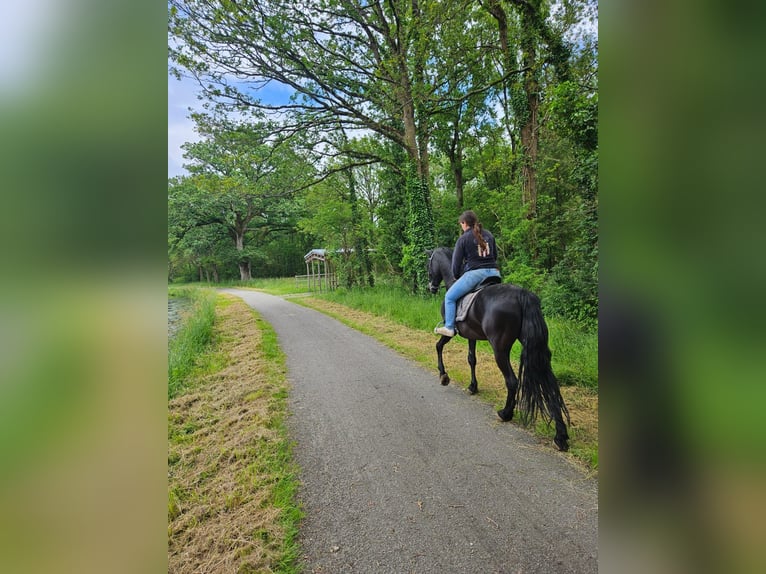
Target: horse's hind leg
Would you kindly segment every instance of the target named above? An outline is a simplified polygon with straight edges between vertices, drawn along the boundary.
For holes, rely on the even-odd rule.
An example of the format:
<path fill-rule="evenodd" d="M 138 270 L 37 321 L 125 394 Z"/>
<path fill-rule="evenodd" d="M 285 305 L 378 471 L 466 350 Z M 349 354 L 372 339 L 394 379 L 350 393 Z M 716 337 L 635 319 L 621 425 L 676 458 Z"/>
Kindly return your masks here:
<path fill-rule="evenodd" d="M 510 359 L 510 348 L 506 349 L 497 349 L 493 347 L 495 359 L 498 366 L 504 377 L 507 390 L 507 397 L 505 407 L 497 412 L 500 419 L 506 422 L 512 420 L 516 403 L 516 397 L 518 386 L 518 380 L 511 366 Z"/>
<path fill-rule="evenodd" d="M 438 361 L 438 368 L 440 376 L 440 383 L 444 386 L 449 385 L 450 379 L 445 369 L 443 361 L 443 348 L 451 339 L 450 337 L 442 336 L 436 344 L 436 348 Z"/>
<path fill-rule="evenodd" d="M 478 386 L 477 380 L 475 374 L 475 368 L 477 363 L 476 358 L 476 340 L 470 338 L 468 341 L 469 346 L 468 357 L 468 362 L 470 366 L 471 372 L 471 381 L 468 390 L 471 395 L 478 393 Z"/>
<path fill-rule="evenodd" d="M 554 443 L 557 448 L 562 451 L 567 451 L 569 447 L 568 440 L 569 438 L 566 426 L 563 420 L 560 409 L 555 412 L 555 417 L 556 434 L 554 438 Z M 551 409 L 550 405 L 548 409 Z"/>

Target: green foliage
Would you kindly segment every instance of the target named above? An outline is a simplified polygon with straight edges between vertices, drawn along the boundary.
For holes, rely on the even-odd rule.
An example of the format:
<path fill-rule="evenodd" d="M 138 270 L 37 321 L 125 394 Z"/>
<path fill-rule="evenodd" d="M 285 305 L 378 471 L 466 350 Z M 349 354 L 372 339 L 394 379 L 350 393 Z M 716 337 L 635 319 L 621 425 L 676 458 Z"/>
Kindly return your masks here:
<path fill-rule="evenodd" d="M 298 220 L 297 226 L 300 231 L 315 238 L 319 243 L 313 247 L 332 249 L 350 249 L 352 245 L 352 238 L 348 232 L 351 222 L 351 211 L 349 203 L 345 198 L 347 191 L 338 177 L 314 186 L 307 191 L 304 198 L 305 212 L 304 216 Z"/>
<path fill-rule="evenodd" d="M 513 84 L 510 91 L 510 104 L 514 114 L 515 121 L 520 125 L 526 123 L 529 119 L 530 115 L 529 106 L 527 99 L 527 94 L 522 83 L 518 82 Z"/>
<path fill-rule="evenodd" d="M 404 241 L 407 218 L 406 180 L 403 174 L 389 167 L 384 167 L 380 172 L 381 200 L 377 213 L 378 217 L 377 226 L 378 230 L 377 239 L 375 246 L 379 261 L 378 266 L 389 273 L 402 273 L 402 266 Z M 405 162 L 403 149 L 399 148 L 392 153 L 393 159 L 403 164 Z"/>
<path fill-rule="evenodd" d="M 291 235 L 304 204 L 296 197 L 296 190 L 304 186 L 315 171 L 296 147 L 271 140 L 272 125 L 267 122 L 236 123 L 219 115 L 194 114 L 194 118 L 204 139 L 185 146 L 192 176 L 171 179 L 168 191 L 169 251 L 171 262 L 187 279 L 195 269 L 204 269 L 208 275 L 213 268 L 213 275 L 227 277 L 240 272 L 241 267 L 263 269 L 270 262 L 263 248 Z"/>
<path fill-rule="evenodd" d="M 414 163 L 410 161 L 407 172 L 407 189 L 408 211 L 406 234 L 408 242 L 403 248 L 401 265 L 406 277 L 412 277 L 415 291 L 425 294 L 428 282 L 428 278 L 426 266 L 428 258 L 427 250 L 434 248 L 433 224 L 433 217 L 430 204 L 428 183 L 418 175 Z"/>
<path fill-rule="evenodd" d="M 550 267 L 551 271 L 545 293 L 546 303 L 552 311 L 566 317 L 591 325 L 596 324 L 598 307 L 598 224 L 597 213 L 598 159 L 597 118 L 598 94 L 585 89 L 573 82 L 563 82 L 554 88 L 549 106 L 551 132 L 547 140 L 552 148 L 556 145 L 560 150 L 556 155 L 562 159 L 554 166 L 557 174 L 555 180 L 559 203 L 564 209 L 556 214 L 557 240 L 560 247 Z M 556 139 L 556 135 L 564 138 L 570 145 Z"/>
<path fill-rule="evenodd" d="M 174 61 L 210 79 L 214 94 L 214 108 L 234 101 L 265 113 L 244 126 L 217 116 L 195 115 L 204 141 L 186 146 L 193 176 L 173 184 L 169 201 L 170 277 L 236 279 L 239 261 L 250 261 L 254 275 L 282 274 L 302 265 L 302 253 L 315 246 L 340 251 L 336 268 L 344 285 L 370 284 L 374 270 L 422 293 L 426 283 L 426 251 L 437 245 L 453 246 L 459 231 L 454 222 L 462 209 L 473 209 L 498 241 L 499 262 L 505 278 L 539 293 L 548 316 L 560 316 L 589 325 L 595 324 L 598 301 L 598 129 L 597 50 L 592 3 L 566 2 L 552 11 L 550 3 L 456 3 L 391 1 L 377 10 L 357 10 L 352 4 L 330 0 L 319 10 L 307 12 L 295 3 L 268 3 L 258 7 L 262 25 L 256 35 L 242 12 L 229 3 L 214 5 L 194 0 L 170 15 L 170 30 L 178 45 L 171 50 Z M 258 101 L 256 91 L 226 83 L 237 74 L 244 79 L 289 85 L 295 92 L 286 106 Z M 536 212 L 530 213 L 528 196 L 531 181 L 536 181 Z M 537 161 L 531 161 L 530 134 L 534 134 Z M 370 133 L 358 139 L 348 137 L 362 128 Z M 231 238 L 237 236 L 244 245 L 235 249 Z"/>
<path fill-rule="evenodd" d="M 551 99 L 549 106 L 551 127 L 566 137 L 570 138 L 576 145 L 590 152 L 595 151 L 598 144 L 598 92 L 586 93 L 575 82 L 569 81 L 558 85 L 552 90 Z"/>
<path fill-rule="evenodd" d="M 372 272 L 368 254 L 369 238 L 372 234 L 372 226 L 369 220 L 362 215 L 368 213 L 368 207 L 363 200 L 357 196 L 352 168 L 348 168 L 344 177 L 340 175 L 331 178 L 315 186 L 308 191 L 305 198 L 306 214 L 298 223 L 299 229 L 313 237 L 316 243 L 313 247 L 327 249 L 331 254 L 333 266 L 341 284 L 351 285 L 369 283 L 372 279 Z"/>
<path fill-rule="evenodd" d="M 461 230 L 457 223 L 457 219 L 462 212 L 453 193 L 441 191 L 434 194 L 434 220 L 435 238 L 434 242 L 435 246 L 444 246 L 452 248 L 458 237 Z"/>

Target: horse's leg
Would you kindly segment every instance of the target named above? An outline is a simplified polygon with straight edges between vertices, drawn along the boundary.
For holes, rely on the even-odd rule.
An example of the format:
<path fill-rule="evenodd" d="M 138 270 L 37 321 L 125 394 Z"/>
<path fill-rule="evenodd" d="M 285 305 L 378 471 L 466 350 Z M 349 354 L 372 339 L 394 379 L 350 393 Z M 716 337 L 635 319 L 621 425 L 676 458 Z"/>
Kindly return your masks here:
<path fill-rule="evenodd" d="M 567 451 L 569 447 L 568 441 L 569 437 L 565 423 L 564 423 L 560 408 L 555 408 L 549 403 L 549 409 L 553 411 L 556 429 L 556 434 L 554 438 L 554 443 L 557 448 L 562 451 Z"/>
<path fill-rule="evenodd" d="M 443 361 L 443 347 L 452 339 L 449 337 L 441 336 L 439 340 L 436 344 L 436 348 L 438 360 L 438 368 L 440 376 L 440 383 L 444 386 L 449 385 L 450 379 L 446 372 Z"/>
<path fill-rule="evenodd" d="M 493 345 L 495 359 L 498 366 L 504 377 L 507 390 L 507 397 L 505 407 L 497 412 L 500 419 L 506 422 L 512 420 L 516 403 L 516 397 L 518 386 L 518 380 L 511 366 L 510 359 L 510 348 L 498 348 Z"/>
<path fill-rule="evenodd" d="M 469 339 L 468 342 L 469 346 L 468 357 L 468 362 L 470 366 L 471 372 L 471 381 L 468 390 L 471 395 L 478 393 L 477 380 L 475 374 L 475 368 L 477 363 L 476 358 L 476 339 Z"/>
<path fill-rule="evenodd" d="M 557 391 L 556 396 L 547 396 L 545 400 L 548 413 L 555 423 L 556 431 L 554 439 L 554 445 L 561 451 L 567 451 L 569 447 L 569 437 L 566 425 L 563 418 L 562 408 L 566 411 L 563 400 Z M 557 388 L 559 383 L 556 382 Z M 568 418 L 568 410 L 567 415 Z"/>

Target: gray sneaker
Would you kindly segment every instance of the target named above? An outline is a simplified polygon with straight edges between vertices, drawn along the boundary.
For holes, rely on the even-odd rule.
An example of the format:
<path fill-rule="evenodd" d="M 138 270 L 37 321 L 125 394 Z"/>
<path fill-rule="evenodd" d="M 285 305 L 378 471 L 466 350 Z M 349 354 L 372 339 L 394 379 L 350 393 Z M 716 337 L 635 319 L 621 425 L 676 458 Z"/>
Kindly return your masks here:
<path fill-rule="evenodd" d="M 434 329 L 434 333 L 437 334 L 449 337 L 454 337 L 455 335 L 455 331 L 454 329 L 450 329 L 445 326 L 443 326 Z"/>

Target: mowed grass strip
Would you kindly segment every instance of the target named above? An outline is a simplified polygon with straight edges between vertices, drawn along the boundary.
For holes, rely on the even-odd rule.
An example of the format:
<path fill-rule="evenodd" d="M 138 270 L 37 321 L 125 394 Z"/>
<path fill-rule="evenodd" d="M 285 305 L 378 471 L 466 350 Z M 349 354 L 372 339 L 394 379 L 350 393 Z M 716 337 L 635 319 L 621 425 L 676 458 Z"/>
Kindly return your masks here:
<path fill-rule="evenodd" d="M 311 297 L 293 301 L 329 315 L 349 326 L 373 337 L 405 356 L 432 370 L 434 374 L 434 384 L 439 384 L 435 346 L 438 339 L 433 333 L 414 329 L 375 314 L 355 309 L 319 298 Z M 561 392 L 570 413 L 571 423 L 569 427 L 570 449 L 566 455 L 594 473 L 598 467 L 598 393 L 596 389 L 578 386 L 561 386 Z M 489 402 L 498 410 L 504 406 L 507 393 L 503 377 L 496 364 L 488 343 L 477 344 L 477 358 L 476 375 L 479 385 L 479 399 Z M 446 369 L 451 379 L 451 384 L 467 387 L 470 382 L 470 368 L 467 362 L 467 346 L 456 341 L 445 346 L 443 356 Z M 539 419 L 534 430 L 537 435 L 551 442 L 555 432 L 553 425 L 547 425 Z M 512 359 L 512 366 L 518 376 L 518 362 Z M 517 356 L 519 344 L 514 345 Z"/>
<path fill-rule="evenodd" d="M 285 425 L 288 389 L 284 356 L 278 348 L 274 331 L 252 309 L 239 299 L 228 295 L 218 295 L 213 342 L 207 353 L 216 356 L 215 360 L 200 361 L 211 366 L 206 372 L 193 371 L 195 380 L 183 384 L 183 392 L 168 402 L 168 570 L 174 573 L 213 572 L 234 573 L 297 572 L 298 545 L 296 540 L 301 512 L 296 502 L 297 474 Z"/>

